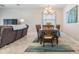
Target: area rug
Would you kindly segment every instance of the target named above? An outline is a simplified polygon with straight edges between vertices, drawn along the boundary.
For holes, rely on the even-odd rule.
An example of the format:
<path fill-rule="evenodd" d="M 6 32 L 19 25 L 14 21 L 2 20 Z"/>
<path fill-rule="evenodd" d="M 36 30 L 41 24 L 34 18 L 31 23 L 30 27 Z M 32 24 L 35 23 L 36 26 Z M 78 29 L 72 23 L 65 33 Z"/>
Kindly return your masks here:
<path fill-rule="evenodd" d="M 31 46 L 26 49 L 25 52 L 75 52 L 75 50 L 71 49 L 73 48 L 68 45 L 58 45 L 51 47 L 51 44 L 50 46 L 48 45 L 43 46 L 45 47 L 41 46 Z"/>

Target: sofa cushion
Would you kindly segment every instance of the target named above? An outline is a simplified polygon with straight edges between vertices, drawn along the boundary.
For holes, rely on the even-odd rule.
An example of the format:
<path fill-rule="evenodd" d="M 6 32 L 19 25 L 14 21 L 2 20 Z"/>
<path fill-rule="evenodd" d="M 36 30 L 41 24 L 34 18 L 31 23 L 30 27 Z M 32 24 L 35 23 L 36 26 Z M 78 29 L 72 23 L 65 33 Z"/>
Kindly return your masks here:
<path fill-rule="evenodd" d="M 27 27 L 25 24 L 20 24 L 22 25 L 11 25 L 13 26 L 13 30 L 18 30 L 23 29 Z"/>
<path fill-rule="evenodd" d="M 18 30 L 14 30 L 16 31 L 16 40 L 21 38 L 22 36 L 22 29 Z"/>
<path fill-rule="evenodd" d="M 26 24 L 19 24 L 15 25 L 3 25 L 3 27 L 12 26 L 13 28 L 13 30 L 17 30 L 22 29 L 27 27 Z"/>

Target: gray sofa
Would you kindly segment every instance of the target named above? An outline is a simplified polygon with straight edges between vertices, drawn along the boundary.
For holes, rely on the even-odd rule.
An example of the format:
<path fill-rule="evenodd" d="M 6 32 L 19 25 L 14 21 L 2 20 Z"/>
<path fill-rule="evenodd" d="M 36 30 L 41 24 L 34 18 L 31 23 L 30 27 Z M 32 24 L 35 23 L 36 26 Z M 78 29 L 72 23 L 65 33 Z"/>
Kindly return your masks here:
<path fill-rule="evenodd" d="M 0 26 L 0 47 L 2 47 L 15 41 L 25 36 L 26 34 L 27 36 L 28 27 L 30 26 L 26 25 L 26 28 L 24 28 L 17 30 L 13 30 L 13 27 L 11 26 Z"/>

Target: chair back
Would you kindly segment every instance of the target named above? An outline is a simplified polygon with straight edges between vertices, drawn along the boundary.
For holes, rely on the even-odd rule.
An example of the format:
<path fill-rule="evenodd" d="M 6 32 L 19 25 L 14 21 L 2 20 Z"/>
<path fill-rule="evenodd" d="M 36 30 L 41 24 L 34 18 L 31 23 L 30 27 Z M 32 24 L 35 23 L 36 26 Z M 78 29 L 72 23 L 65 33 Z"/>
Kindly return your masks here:
<path fill-rule="evenodd" d="M 43 29 L 46 30 L 52 30 L 54 27 L 54 25 L 43 25 Z"/>
<path fill-rule="evenodd" d="M 44 36 L 52 36 L 53 34 L 52 30 L 44 30 L 43 33 Z"/>
<path fill-rule="evenodd" d="M 60 25 L 56 25 L 56 27 L 59 31 L 60 29 Z"/>
<path fill-rule="evenodd" d="M 36 25 L 36 29 L 38 32 L 40 28 L 41 30 L 41 25 Z"/>

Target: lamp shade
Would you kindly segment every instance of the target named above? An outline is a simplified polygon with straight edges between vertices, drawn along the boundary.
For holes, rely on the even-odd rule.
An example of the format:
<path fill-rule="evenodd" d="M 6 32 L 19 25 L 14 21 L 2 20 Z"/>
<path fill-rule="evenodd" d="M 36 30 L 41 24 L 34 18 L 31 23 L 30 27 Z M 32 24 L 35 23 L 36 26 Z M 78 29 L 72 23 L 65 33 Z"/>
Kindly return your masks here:
<path fill-rule="evenodd" d="M 20 19 L 20 22 L 23 23 L 24 21 L 24 19 Z"/>

